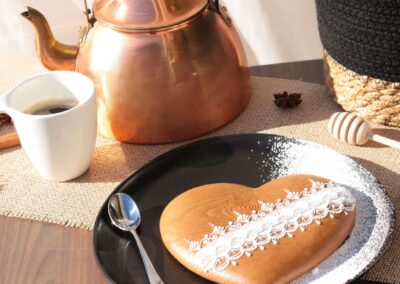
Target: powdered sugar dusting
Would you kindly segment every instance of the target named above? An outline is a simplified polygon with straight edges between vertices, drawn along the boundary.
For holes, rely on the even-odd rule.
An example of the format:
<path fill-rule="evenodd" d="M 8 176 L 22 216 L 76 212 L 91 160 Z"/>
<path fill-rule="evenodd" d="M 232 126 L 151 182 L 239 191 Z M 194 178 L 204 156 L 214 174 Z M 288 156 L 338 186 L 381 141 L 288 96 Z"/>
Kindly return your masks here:
<path fill-rule="evenodd" d="M 356 210 L 356 221 L 352 232 L 347 241 L 330 257 L 310 272 L 297 279 L 292 283 L 346 283 L 365 272 L 380 257 L 387 246 L 394 227 L 394 211 L 390 200 L 383 187 L 372 174 L 351 159 L 319 144 L 278 136 L 268 135 L 265 140 L 260 141 L 250 150 L 249 158 L 257 164 L 259 169 L 260 182 L 264 183 L 271 179 L 293 174 L 306 174 L 315 175 L 330 179 L 336 183 L 347 187 L 355 198 L 357 203 Z"/>

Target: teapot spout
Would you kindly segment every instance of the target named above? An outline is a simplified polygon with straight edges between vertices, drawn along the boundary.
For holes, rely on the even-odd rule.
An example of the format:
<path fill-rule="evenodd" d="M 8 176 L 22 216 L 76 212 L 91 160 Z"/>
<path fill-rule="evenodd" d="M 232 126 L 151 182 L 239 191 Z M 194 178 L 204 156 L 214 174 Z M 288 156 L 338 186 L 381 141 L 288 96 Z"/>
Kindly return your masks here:
<path fill-rule="evenodd" d="M 74 71 L 78 50 L 77 46 L 62 44 L 55 39 L 53 34 L 46 19 L 40 12 L 33 8 L 27 6 L 27 11 L 21 13 L 22 16 L 32 23 L 36 30 L 36 52 L 43 65 L 50 70 L 67 70 Z"/>

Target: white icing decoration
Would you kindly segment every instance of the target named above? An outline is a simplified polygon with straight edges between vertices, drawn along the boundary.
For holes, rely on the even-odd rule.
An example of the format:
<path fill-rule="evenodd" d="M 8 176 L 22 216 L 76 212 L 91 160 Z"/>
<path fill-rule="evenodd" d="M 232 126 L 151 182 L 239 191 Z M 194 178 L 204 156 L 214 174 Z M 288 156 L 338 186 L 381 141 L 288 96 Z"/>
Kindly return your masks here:
<path fill-rule="evenodd" d="M 299 229 L 304 232 L 308 226 L 314 222 L 320 226 L 322 218 L 334 218 L 335 214 L 347 213 L 354 210 L 355 206 L 355 200 L 352 196 L 346 189 L 331 182 L 327 183 L 311 181 L 311 188 L 306 188 L 301 192 L 292 192 L 285 190 L 287 193 L 286 199 L 282 200 L 278 199 L 276 203 L 267 203 L 259 200 L 260 207 L 258 211 L 254 211 L 249 215 L 235 212 L 237 217 L 235 222 L 230 221 L 226 227 L 210 224 L 213 228 L 212 233 L 205 235 L 203 239 L 199 241 L 189 241 L 189 250 L 192 254 L 193 260 L 196 264 L 206 271 L 220 271 L 225 269 L 231 264 L 234 266 L 238 265 L 237 260 L 244 256 L 251 257 L 251 252 L 257 249 L 266 251 L 268 243 L 274 245 L 278 244 L 278 240 L 286 236 L 292 239 L 294 233 Z"/>

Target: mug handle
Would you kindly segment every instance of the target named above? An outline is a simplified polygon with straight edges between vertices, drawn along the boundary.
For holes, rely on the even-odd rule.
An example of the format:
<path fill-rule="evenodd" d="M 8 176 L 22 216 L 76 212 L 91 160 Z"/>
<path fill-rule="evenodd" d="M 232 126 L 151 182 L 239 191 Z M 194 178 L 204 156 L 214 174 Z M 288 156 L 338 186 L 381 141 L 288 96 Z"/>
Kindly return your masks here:
<path fill-rule="evenodd" d="M 1 136 L 0 137 L 0 150 L 5 149 L 16 146 L 20 145 L 19 137 L 18 136 L 16 132 L 15 132 Z M 5 99 L 6 101 L 5 95 L 0 95 L 0 114 L 5 113 L 6 113 L 6 104 Z"/>

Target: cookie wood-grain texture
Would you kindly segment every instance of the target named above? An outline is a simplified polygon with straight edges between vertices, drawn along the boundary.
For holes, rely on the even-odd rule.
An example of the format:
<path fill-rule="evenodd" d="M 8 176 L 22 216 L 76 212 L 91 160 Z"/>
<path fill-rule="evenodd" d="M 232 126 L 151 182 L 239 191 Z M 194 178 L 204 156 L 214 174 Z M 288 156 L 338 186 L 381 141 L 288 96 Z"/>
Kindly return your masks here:
<path fill-rule="evenodd" d="M 274 203 L 279 199 L 286 199 L 287 192 L 283 190 L 287 189 L 293 192 L 300 192 L 310 185 L 310 179 L 316 181 L 327 182 L 327 180 L 316 176 L 300 175 L 293 175 L 274 180 L 255 189 L 242 185 L 225 183 L 204 185 L 187 191 L 171 201 L 162 214 L 160 222 L 160 228 L 162 239 L 169 252 L 184 266 L 195 273 L 212 281 L 220 283 L 285 283 L 296 278 L 310 270 L 328 257 L 340 247 L 350 233 L 354 224 L 355 212 L 337 214 L 333 219 L 327 217 L 321 220 L 321 226 L 314 223 L 306 227 L 304 233 L 300 230 L 295 231 L 292 239 L 286 236 L 279 240 L 277 246 L 270 243 L 265 246 L 265 250 L 256 249 L 250 257 L 243 256 L 238 261 L 238 266 L 229 265 L 225 270 L 207 272 L 196 264 L 190 251 L 188 241 L 200 241 L 207 234 L 211 233 L 210 223 L 220 226 L 226 226 L 229 221 L 235 221 L 237 217 L 235 211 L 244 214 L 251 214 L 252 210 L 260 210 L 259 200 Z"/>

